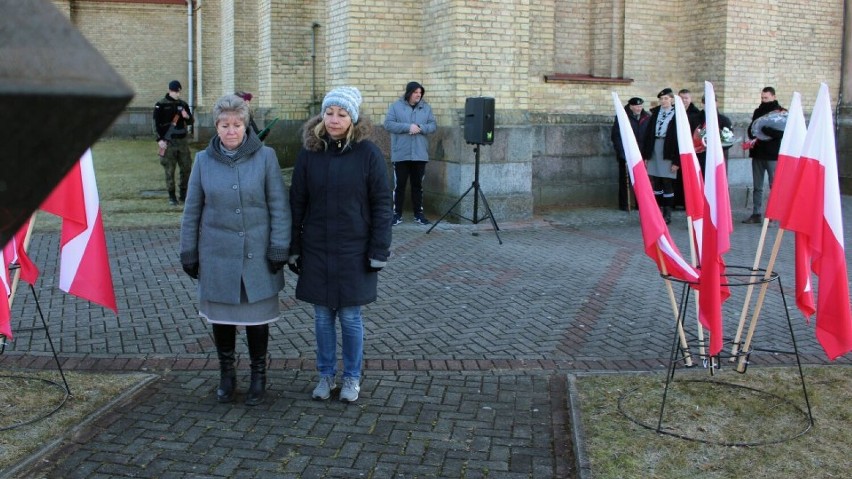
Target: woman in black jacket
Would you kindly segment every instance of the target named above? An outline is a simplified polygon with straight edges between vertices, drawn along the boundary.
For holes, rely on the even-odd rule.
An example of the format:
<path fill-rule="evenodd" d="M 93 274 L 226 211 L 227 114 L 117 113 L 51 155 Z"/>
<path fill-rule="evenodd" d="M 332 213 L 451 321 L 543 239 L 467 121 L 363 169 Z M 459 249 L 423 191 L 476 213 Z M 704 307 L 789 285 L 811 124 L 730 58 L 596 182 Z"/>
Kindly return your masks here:
<path fill-rule="evenodd" d="M 317 348 L 317 368 L 321 379 L 311 395 L 316 400 L 327 400 L 336 386 L 336 320 L 340 321 L 342 337 L 343 385 L 340 394 L 340 401 L 352 402 L 358 399 L 363 352 L 363 325 L 360 306 L 376 301 L 378 273 L 388 261 L 391 238 L 392 203 L 384 156 L 376 145 L 367 139 L 372 128 L 367 118 L 359 118 L 360 92 L 354 87 L 340 87 L 329 92 L 324 98 L 320 115 L 309 120 L 303 130 L 303 147 L 297 157 L 290 193 L 293 222 L 290 268 L 299 274 L 295 297 L 314 305 Z"/>

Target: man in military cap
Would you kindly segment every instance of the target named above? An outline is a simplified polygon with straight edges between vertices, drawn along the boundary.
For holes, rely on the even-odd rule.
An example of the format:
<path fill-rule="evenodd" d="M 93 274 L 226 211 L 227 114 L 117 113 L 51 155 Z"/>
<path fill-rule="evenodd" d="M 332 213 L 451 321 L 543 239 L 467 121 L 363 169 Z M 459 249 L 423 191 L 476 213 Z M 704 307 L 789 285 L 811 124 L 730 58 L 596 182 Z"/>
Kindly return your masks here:
<path fill-rule="evenodd" d="M 619 167 L 618 186 L 618 206 L 620 210 L 628 211 L 630 206 L 629 195 L 630 188 L 629 184 L 630 182 L 626 163 L 626 159 L 619 127 L 617 117 L 611 129 L 611 139 Z M 634 97 L 628 100 L 625 110 L 632 129 L 637 141 L 640 151 L 644 151 L 644 144 L 647 130 L 650 124 L 650 114 L 644 108 L 644 102 L 642 98 Z"/>
<path fill-rule="evenodd" d="M 193 124 L 194 120 L 188 104 L 179 98 L 182 87 L 179 81 L 173 80 L 168 85 L 168 93 L 154 106 L 153 118 L 159 150 L 160 162 L 165 171 L 166 186 L 169 196 L 169 203 L 174 206 L 178 204 L 175 181 L 175 169 L 179 167 L 179 199 L 182 203 L 185 199 L 192 162 L 189 150 L 187 137 L 189 125 Z"/>

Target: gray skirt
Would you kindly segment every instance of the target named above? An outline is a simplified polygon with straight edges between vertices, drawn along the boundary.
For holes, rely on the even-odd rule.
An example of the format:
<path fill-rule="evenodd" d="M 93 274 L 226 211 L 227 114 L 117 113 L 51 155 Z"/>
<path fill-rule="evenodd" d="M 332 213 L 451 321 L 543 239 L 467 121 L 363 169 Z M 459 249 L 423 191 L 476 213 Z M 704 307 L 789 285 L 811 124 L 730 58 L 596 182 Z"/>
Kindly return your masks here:
<path fill-rule="evenodd" d="M 201 300 L 199 306 L 199 315 L 210 323 L 235 325 L 240 326 L 250 326 L 266 324 L 280 319 L 280 309 L 278 294 L 253 303 L 246 302 L 244 296 L 240 304 L 230 304 Z"/>
<path fill-rule="evenodd" d="M 673 179 L 677 177 L 677 173 L 671 171 L 672 162 L 663 158 L 664 152 L 664 148 L 665 138 L 657 138 L 655 140 L 654 149 L 652 157 L 647 164 L 647 171 L 649 176 L 668 178 L 672 178 Z"/>

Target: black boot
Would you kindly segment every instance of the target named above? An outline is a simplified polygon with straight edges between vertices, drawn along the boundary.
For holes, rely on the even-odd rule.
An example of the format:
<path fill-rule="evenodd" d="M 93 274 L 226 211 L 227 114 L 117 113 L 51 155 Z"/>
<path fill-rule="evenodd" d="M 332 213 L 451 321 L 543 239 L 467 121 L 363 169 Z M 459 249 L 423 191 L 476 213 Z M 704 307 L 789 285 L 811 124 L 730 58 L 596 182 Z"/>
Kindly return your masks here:
<path fill-rule="evenodd" d="M 232 325 L 213 324 L 212 328 L 220 366 L 220 379 L 219 386 L 217 390 L 217 400 L 221 403 L 228 403 L 234 401 L 236 386 L 235 361 L 235 343 L 236 327 Z"/>
<path fill-rule="evenodd" d="M 251 378 L 250 385 L 247 394 L 245 404 L 251 406 L 257 405 L 263 402 L 266 386 L 266 366 L 269 331 L 269 326 L 265 324 L 256 326 L 246 326 L 246 333 L 250 358 Z"/>
<path fill-rule="evenodd" d="M 175 207 L 178 203 L 177 198 L 174 191 L 170 191 L 168 192 L 169 198 L 169 204 Z"/>
<path fill-rule="evenodd" d="M 663 199 L 663 216 L 666 224 L 671 224 L 671 217 L 674 201 L 674 197 L 668 197 Z"/>
<path fill-rule="evenodd" d="M 664 220 L 666 224 L 670 224 L 671 222 L 671 207 L 667 206 L 664 206 L 662 211 Z"/>
<path fill-rule="evenodd" d="M 184 203 L 186 199 L 186 188 L 180 188 L 179 191 L 180 191 L 179 200 L 182 203 Z"/>

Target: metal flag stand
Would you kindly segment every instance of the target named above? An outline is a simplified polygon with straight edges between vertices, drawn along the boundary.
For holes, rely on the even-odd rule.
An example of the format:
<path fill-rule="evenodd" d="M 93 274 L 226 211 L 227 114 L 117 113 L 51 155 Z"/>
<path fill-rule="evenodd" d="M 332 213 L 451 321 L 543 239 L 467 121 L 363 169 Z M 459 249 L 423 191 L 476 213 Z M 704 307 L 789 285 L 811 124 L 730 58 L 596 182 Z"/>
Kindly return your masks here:
<path fill-rule="evenodd" d="M 753 446 L 777 443 L 789 441 L 806 433 L 815 425 L 794 331 L 782 285 L 778 273 L 766 274 L 766 269 L 757 269 L 744 266 L 734 266 L 728 265 L 724 274 L 725 282 L 723 286 L 736 287 L 767 283 L 777 281 L 784 310 L 793 350 L 789 351 L 753 348 L 746 350 L 741 349 L 735 354 L 723 354 L 717 357 L 703 356 L 704 363 L 709 364 L 711 376 L 722 365 L 721 356 L 737 359 L 740 364 L 748 364 L 748 360 L 752 352 L 766 352 L 774 354 L 786 354 L 795 356 L 805 409 L 795 405 L 789 400 L 757 389 L 726 382 L 701 380 L 685 380 L 691 382 L 713 384 L 745 389 L 765 395 L 786 403 L 801 414 L 806 420 L 806 427 L 792 436 L 758 442 L 742 442 L 714 441 L 677 433 L 665 427 L 664 419 L 668 396 L 677 368 L 677 364 L 686 358 L 685 352 L 679 344 L 679 328 L 682 328 L 689 300 L 691 287 L 689 283 L 673 277 L 667 278 L 684 284 L 680 300 L 679 315 L 673 337 L 665 386 L 662 397 L 658 419 L 655 424 L 648 424 L 630 416 L 623 408 L 623 400 L 634 391 L 629 391 L 619 399 L 619 411 L 634 423 L 658 433 L 693 441 L 724 446 Z M 745 368 L 734 369 L 741 374 L 745 373 Z"/>
<path fill-rule="evenodd" d="M 40 318 L 42 325 L 29 328 L 22 328 L 17 330 L 18 332 L 40 330 L 44 331 L 58 370 L 62 379 L 62 384 L 51 380 L 39 378 L 27 377 L 19 375 L 0 375 L 0 377 L 29 381 L 31 380 L 40 381 L 56 387 L 62 390 L 63 396 L 60 402 L 52 409 L 37 417 L 7 426 L 0 427 L 0 431 L 13 429 L 36 422 L 50 416 L 60 409 L 67 401 L 71 394 L 70 389 L 52 340 L 46 320 L 44 315 L 34 286 L 30 283 L 30 291 L 32 292 L 35 303 L 36 309 Z M 11 293 L 9 299 L 10 308 L 15 295 L 20 277 L 20 265 L 15 263 L 9 266 L 9 270 L 13 273 L 14 277 L 11 286 Z M 0 335 L 0 354 L 4 354 L 7 343 L 5 336 Z M 30 222 L 30 228 L 27 234 L 26 242 L 28 243 L 32 228 L 35 219 L 33 217 Z"/>
<path fill-rule="evenodd" d="M 489 218 L 499 243 L 502 245 L 502 241 L 498 233 L 499 229 L 490 207 L 484 194 L 481 189 L 479 181 L 480 175 L 480 144 L 475 144 L 474 148 L 475 156 L 474 179 L 471 185 L 456 201 L 426 232 L 428 234 L 456 208 L 469 192 L 474 191 L 473 202 L 473 218 L 467 218 L 458 214 L 454 214 L 475 224 L 477 224 L 482 220 Z M 478 217 L 478 200 L 481 198 L 487 214 L 481 218 Z"/>

